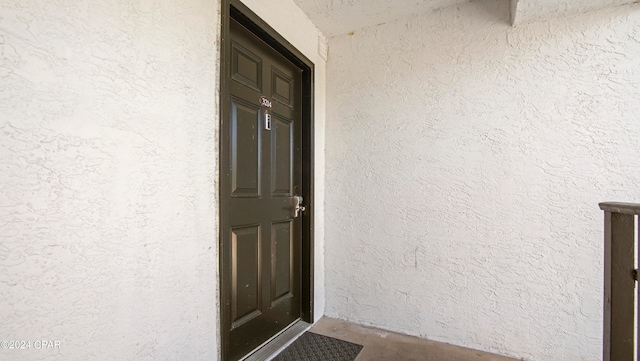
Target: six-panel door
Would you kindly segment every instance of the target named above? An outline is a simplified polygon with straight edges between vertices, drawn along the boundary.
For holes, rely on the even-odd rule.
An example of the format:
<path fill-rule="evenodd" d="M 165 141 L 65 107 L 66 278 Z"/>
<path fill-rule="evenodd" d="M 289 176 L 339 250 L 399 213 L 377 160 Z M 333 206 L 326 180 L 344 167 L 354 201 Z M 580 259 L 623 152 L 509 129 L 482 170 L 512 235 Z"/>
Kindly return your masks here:
<path fill-rule="evenodd" d="M 291 199 L 293 195 L 302 193 L 301 134 L 301 72 L 297 67 L 237 23 L 231 20 L 230 85 L 230 113 L 224 131 L 222 170 L 223 191 L 227 189 L 224 221 L 223 248 L 226 268 L 223 273 L 223 285 L 228 293 L 228 321 L 229 359 L 238 360 L 300 317 L 300 286 L 301 218 L 292 218 Z M 265 114 L 271 114 L 269 125 Z"/>

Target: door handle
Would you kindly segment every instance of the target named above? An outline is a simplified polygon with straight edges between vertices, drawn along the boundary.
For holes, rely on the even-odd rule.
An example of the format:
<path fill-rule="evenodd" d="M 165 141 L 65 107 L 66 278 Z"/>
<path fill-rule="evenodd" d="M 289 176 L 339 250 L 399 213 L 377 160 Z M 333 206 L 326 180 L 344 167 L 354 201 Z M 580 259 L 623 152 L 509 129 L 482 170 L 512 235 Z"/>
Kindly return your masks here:
<path fill-rule="evenodd" d="M 302 205 L 303 201 L 303 197 L 301 196 L 296 195 L 292 197 L 291 198 L 291 205 L 292 215 L 293 219 L 298 217 L 300 212 L 304 212 L 306 209 L 306 207 Z"/>

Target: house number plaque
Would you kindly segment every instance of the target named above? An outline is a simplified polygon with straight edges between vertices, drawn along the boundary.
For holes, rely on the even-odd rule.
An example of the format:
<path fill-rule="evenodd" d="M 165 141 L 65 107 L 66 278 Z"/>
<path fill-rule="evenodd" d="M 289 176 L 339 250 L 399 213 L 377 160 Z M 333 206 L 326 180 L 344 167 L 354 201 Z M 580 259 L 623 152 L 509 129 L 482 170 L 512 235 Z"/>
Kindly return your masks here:
<path fill-rule="evenodd" d="M 272 104 L 271 100 L 264 96 L 263 95 L 260 99 L 260 102 L 261 106 L 265 107 L 269 109 L 273 108 L 272 107 Z"/>

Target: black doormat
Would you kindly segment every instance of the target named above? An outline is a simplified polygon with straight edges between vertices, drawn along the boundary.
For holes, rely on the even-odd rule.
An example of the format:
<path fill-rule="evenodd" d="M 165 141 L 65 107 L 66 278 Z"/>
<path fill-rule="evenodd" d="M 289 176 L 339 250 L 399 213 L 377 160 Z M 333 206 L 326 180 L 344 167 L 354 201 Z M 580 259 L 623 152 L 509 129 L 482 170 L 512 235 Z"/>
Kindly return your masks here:
<path fill-rule="evenodd" d="M 362 349 L 363 346 L 310 332 L 306 332 L 272 360 L 277 361 L 354 361 Z"/>

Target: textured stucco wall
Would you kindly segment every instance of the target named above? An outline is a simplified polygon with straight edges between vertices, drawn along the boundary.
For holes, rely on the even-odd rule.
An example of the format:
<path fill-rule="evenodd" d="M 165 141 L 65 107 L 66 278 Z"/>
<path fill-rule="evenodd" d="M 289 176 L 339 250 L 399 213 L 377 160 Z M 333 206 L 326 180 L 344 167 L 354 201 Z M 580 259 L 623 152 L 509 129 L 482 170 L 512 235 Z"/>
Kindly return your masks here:
<path fill-rule="evenodd" d="M 640 5 L 631 5 L 545 22 L 509 28 L 509 1 L 484 0 L 330 39 L 330 55 L 328 64 L 326 241 L 327 315 L 433 339 L 538 361 L 593 361 L 601 359 L 603 215 L 596 204 L 604 200 L 640 201 L 640 69 Z"/>
<path fill-rule="evenodd" d="M 217 286 L 217 96 L 219 5 L 214 1 L 203 0 L 167 1 L 5 1 L 0 6 L 0 326 L 0 340 L 60 340 L 60 350 L 0 350 L 0 360 L 182 360 L 215 359 L 218 353 L 217 326 L 218 293 Z"/>

